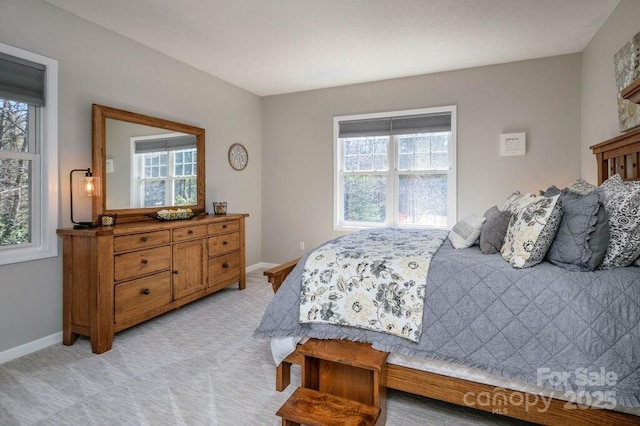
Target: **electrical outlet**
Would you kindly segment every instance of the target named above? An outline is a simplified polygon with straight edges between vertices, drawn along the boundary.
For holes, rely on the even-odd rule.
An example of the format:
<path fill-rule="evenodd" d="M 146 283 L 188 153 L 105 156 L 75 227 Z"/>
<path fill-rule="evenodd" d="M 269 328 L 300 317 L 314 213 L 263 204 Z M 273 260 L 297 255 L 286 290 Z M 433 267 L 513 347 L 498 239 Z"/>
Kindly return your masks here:
<path fill-rule="evenodd" d="M 305 249 L 305 243 L 301 241 L 299 244 L 300 249 L 303 250 Z"/>

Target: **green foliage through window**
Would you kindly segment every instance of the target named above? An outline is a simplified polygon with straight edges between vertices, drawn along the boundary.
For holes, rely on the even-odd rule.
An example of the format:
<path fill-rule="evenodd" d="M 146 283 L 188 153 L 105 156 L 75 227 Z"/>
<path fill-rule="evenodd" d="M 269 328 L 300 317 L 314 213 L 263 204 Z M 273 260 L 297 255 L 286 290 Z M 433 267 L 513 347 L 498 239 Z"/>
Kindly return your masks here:
<path fill-rule="evenodd" d="M 345 220 L 357 222 L 384 222 L 386 218 L 386 180 L 384 176 L 370 175 L 344 175 L 344 216 Z"/>
<path fill-rule="evenodd" d="M 30 243 L 31 186 L 30 182 L 32 161 L 27 154 L 29 150 L 29 121 L 30 117 L 28 104 L 0 98 L 0 247 L 11 246 Z"/>

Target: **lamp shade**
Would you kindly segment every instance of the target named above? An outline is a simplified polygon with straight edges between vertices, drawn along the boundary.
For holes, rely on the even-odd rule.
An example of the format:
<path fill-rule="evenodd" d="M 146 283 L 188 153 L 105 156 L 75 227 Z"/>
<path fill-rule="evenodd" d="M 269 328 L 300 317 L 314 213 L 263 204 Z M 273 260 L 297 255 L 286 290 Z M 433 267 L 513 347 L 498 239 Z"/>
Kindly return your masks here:
<path fill-rule="evenodd" d="M 73 174 L 79 172 L 84 172 L 84 178 L 78 182 L 78 186 L 76 189 L 76 196 L 81 197 L 92 197 L 100 194 L 100 190 L 101 186 L 99 177 L 93 176 L 90 168 L 85 169 L 73 169 L 70 173 L 70 213 L 71 221 L 76 229 L 81 228 L 92 228 L 98 226 L 94 222 L 76 221 L 74 217 L 73 200 L 74 202 L 74 189 Z"/>
<path fill-rule="evenodd" d="M 100 182 L 100 178 L 93 176 L 85 175 L 83 179 L 78 182 L 78 192 L 79 196 L 86 197 L 91 197 L 100 195 L 100 188 L 101 190 Z"/>

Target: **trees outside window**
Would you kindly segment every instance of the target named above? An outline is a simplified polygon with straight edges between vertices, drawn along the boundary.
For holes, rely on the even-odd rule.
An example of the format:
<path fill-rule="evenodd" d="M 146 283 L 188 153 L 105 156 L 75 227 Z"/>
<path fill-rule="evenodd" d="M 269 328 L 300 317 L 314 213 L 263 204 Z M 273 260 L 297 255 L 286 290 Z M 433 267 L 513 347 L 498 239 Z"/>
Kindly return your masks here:
<path fill-rule="evenodd" d="M 22 245 L 31 242 L 31 176 L 32 164 L 36 158 L 35 149 L 34 138 L 28 130 L 35 128 L 35 107 L 31 108 L 27 103 L 19 102 L 0 98 L 0 197 L 2 201 L 0 205 L 0 246 L 4 247 Z"/>

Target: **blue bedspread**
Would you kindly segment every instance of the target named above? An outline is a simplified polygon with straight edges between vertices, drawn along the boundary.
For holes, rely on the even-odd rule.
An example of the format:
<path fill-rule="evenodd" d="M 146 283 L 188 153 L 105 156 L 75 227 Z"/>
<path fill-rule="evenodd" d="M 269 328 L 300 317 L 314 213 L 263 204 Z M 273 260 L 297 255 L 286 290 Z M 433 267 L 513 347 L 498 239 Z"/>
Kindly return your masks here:
<path fill-rule="evenodd" d="M 640 266 L 590 272 L 572 272 L 545 262 L 532 268 L 514 269 L 498 255 L 483 255 L 477 247 L 455 250 L 447 239 L 432 259 L 427 279 L 422 335 L 417 343 L 399 337 L 356 328 L 324 324 L 299 324 L 300 283 L 304 258 L 292 272 L 271 301 L 255 334 L 259 338 L 294 336 L 347 339 L 371 343 L 379 350 L 448 361 L 482 369 L 494 374 L 560 390 L 580 392 L 593 396 L 606 395 L 606 399 L 631 407 L 640 407 Z"/>

